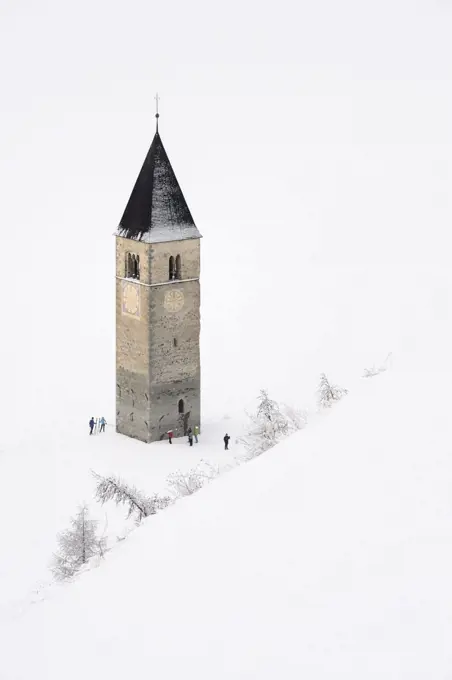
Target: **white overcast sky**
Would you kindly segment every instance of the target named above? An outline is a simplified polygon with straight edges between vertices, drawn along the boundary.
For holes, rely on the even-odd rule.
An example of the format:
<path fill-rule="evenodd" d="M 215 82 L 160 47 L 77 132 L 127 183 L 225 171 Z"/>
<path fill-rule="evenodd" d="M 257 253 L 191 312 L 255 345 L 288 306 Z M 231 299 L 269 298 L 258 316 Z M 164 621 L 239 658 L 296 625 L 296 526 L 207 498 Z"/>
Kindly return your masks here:
<path fill-rule="evenodd" d="M 112 237 L 154 133 L 154 94 L 161 94 L 159 130 L 198 227 L 203 234 L 203 352 L 218 341 L 228 343 L 232 359 L 214 379 L 215 356 L 204 361 L 204 386 L 214 394 L 229 378 L 254 329 L 264 362 L 285 336 L 274 336 L 267 344 L 260 325 L 283 327 L 287 336 L 299 338 L 295 319 L 306 297 L 298 276 L 309 267 L 373 264 L 384 268 L 411 262 L 450 263 L 452 130 L 452 0 L 300 0 L 296 2 L 114 1 L 0 0 L 0 147 L 2 287 L 2 331 L 0 339 L 1 378 L 12 386 L 13 394 L 4 395 L 3 415 L 8 422 L 26 407 L 30 396 L 47 412 L 67 407 L 73 391 L 85 398 L 86 386 L 112 409 L 114 345 L 114 242 Z M 315 345 L 303 327 L 306 346 Z M 254 361 L 256 346 L 244 362 Z M 275 282 L 288 281 L 284 292 Z M 85 366 L 95 367 L 88 380 Z M 324 317 L 321 299 L 316 306 Z"/>

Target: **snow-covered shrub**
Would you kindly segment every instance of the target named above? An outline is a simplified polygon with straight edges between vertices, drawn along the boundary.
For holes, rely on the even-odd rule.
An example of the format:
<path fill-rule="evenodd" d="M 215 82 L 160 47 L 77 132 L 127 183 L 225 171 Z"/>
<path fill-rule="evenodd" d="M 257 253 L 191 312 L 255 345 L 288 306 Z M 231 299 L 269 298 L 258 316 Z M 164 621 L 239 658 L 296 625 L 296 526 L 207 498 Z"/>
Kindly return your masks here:
<path fill-rule="evenodd" d="M 72 578 L 78 570 L 92 558 L 97 555 L 102 556 L 105 550 L 105 538 L 96 536 L 98 522 L 94 520 L 89 519 L 87 506 L 84 503 L 79 509 L 75 517 L 71 517 L 71 528 L 61 532 L 58 536 L 58 542 L 59 546 L 58 551 L 54 554 L 51 570 L 56 580 L 68 580 Z"/>
<path fill-rule="evenodd" d="M 384 362 L 379 367 L 373 366 L 369 369 L 365 369 L 362 377 L 367 378 L 372 377 L 386 371 L 388 369 L 389 365 L 392 355 L 392 353 L 389 353 L 386 358 Z"/>
<path fill-rule="evenodd" d="M 128 485 L 119 478 L 112 475 L 107 477 L 103 477 L 93 472 L 92 473 L 97 483 L 95 494 L 95 498 L 102 504 L 112 499 L 117 505 L 122 504 L 126 506 L 128 511 L 127 518 L 134 516 L 137 524 L 144 518 L 157 513 L 160 510 L 165 508 L 172 502 L 171 498 L 155 494 L 148 496 L 133 486 Z"/>
<path fill-rule="evenodd" d="M 247 414 L 250 422 L 248 432 L 237 440 L 245 446 L 246 454 L 242 459 L 248 460 L 262 454 L 291 433 L 305 426 L 307 419 L 305 413 L 286 406 L 280 407 L 278 403 L 270 399 L 266 390 L 261 390 L 258 400 L 258 406 L 255 414 Z"/>
<path fill-rule="evenodd" d="M 330 383 L 326 375 L 323 372 L 320 377 L 320 383 L 317 392 L 317 402 L 320 409 L 331 407 L 333 403 L 339 401 L 342 397 L 348 393 L 347 389 L 338 386 Z"/>
<path fill-rule="evenodd" d="M 265 423 L 267 432 L 276 439 L 280 436 L 284 436 L 288 434 L 289 426 L 288 420 L 283 414 L 278 403 L 271 399 L 270 399 L 266 390 L 261 390 L 260 394 L 258 398 L 257 418 L 261 423 Z"/>
<path fill-rule="evenodd" d="M 381 372 L 379 368 L 376 368 L 374 364 L 370 369 L 365 368 L 362 377 L 365 378 L 373 377 Z"/>
<path fill-rule="evenodd" d="M 207 483 L 218 476 L 220 472 L 219 468 L 203 460 L 201 460 L 197 466 L 186 472 L 178 470 L 168 476 L 167 483 L 174 498 L 179 498 L 191 495 L 203 487 Z"/>

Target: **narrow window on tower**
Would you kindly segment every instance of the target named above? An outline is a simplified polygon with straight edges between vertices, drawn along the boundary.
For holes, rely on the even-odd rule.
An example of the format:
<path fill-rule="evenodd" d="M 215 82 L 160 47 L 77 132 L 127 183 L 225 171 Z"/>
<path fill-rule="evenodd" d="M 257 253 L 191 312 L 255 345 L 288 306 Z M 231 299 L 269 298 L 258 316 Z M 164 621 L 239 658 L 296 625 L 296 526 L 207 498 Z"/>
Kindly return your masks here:
<path fill-rule="evenodd" d="M 179 255 L 177 255 L 176 260 L 176 273 L 175 278 L 177 279 L 181 279 L 181 256 Z"/>
<path fill-rule="evenodd" d="M 127 254 L 126 252 L 125 273 L 125 277 L 128 278 L 132 277 L 133 273 L 133 263 L 132 256 L 130 252 L 128 252 Z"/>
<path fill-rule="evenodd" d="M 139 281 L 140 277 L 140 260 L 139 255 L 137 255 L 135 260 L 134 267 L 135 265 L 134 274 L 134 278 L 138 279 Z"/>
<path fill-rule="evenodd" d="M 169 261 L 169 280 L 173 280 L 175 277 L 175 270 L 174 257 L 172 256 L 170 256 Z"/>
<path fill-rule="evenodd" d="M 180 399 L 178 405 L 178 410 L 179 414 L 184 414 L 184 403 L 183 399 Z"/>
<path fill-rule="evenodd" d="M 177 338 L 173 338 L 173 347 L 177 348 L 176 347 L 178 346 L 178 342 Z"/>

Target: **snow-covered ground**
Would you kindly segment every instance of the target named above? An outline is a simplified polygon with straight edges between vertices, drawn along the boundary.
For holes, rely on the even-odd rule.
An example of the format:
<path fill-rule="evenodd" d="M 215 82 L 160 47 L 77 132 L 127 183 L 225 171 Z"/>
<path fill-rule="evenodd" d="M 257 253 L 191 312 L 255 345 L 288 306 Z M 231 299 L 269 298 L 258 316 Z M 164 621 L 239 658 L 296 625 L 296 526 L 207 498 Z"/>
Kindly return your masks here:
<path fill-rule="evenodd" d="M 102 507 L 93 500 L 95 484 L 91 471 L 104 475 L 114 474 L 149 494 L 168 491 L 167 476 L 178 470 L 186 471 L 198 465 L 201 459 L 221 468 L 230 465 L 241 450 L 231 442 L 231 450 L 225 453 L 222 437 L 228 430 L 240 432 L 242 425 L 230 419 L 214 424 L 206 423 L 198 443 L 189 448 L 186 438 L 175 439 L 170 449 L 167 441 L 156 443 L 151 449 L 140 442 L 115 434 L 114 427 L 107 427 L 106 433 L 90 437 L 86 424 L 78 433 L 74 427 L 69 433 L 45 437 L 2 453 L 0 464 L 1 476 L 7 487 L 0 497 L 0 514 L 5 520 L 3 528 L 4 548 L 0 564 L 0 621 L 6 621 L 27 609 L 30 604 L 45 597 L 53 579 L 49 569 L 53 552 L 57 549 L 56 534 L 67 527 L 78 506 L 84 501 L 88 505 L 91 516 L 99 521 L 99 532 L 104 533 L 110 547 L 135 526 L 133 520 L 126 521 L 126 512 L 122 507 L 117 509 L 112 503 Z M 14 520 L 6 521 L 14 508 Z"/>
<path fill-rule="evenodd" d="M 372 379 L 355 381 L 348 396 L 333 409 L 314 419 L 311 425 L 257 459 L 227 473 L 202 490 L 148 520 L 112 551 L 101 565 L 37 605 L 2 632 L 2 677 L 6 679 L 93 677 L 122 678 L 126 675 L 155 675 L 168 680 L 183 676 L 200 678 L 345 678 L 448 678 L 452 667 L 452 586 L 450 576 L 452 568 L 451 419 L 441 374 L 422 374 L 422 379 L 403 363 Z"/>

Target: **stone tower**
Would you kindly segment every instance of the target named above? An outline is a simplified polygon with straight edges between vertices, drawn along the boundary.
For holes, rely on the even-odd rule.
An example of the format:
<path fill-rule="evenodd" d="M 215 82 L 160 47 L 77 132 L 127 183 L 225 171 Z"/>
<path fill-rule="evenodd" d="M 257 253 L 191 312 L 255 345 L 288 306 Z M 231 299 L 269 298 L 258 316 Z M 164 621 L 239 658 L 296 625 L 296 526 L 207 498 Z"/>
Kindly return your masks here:
<path fill-rule="evenodd" d="M 145 442 L 161 440 L 171 428 L 176 436 L 182 436 L 190 426 L 200 425 L 200 357 L 199 346 L 200 324 L 200 234 L 194 222 L 157 130 L 116 232 L 116 428 L 118 432 Z"/>

